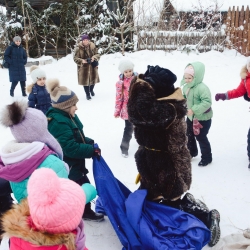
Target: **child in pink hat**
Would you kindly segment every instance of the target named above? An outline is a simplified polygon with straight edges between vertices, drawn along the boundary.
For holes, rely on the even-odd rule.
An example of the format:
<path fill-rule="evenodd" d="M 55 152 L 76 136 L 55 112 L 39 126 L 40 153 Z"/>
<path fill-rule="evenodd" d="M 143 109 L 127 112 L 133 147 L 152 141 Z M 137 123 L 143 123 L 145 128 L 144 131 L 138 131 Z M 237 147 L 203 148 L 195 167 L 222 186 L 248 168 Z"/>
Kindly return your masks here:
<path fill-rule="evenodd" d="M 59 178 L 52 169 L 42 168 L 34 171 L 29 180 L 28 185 L 28 198 L 21 201 L 21 203 L 16 205 L 3 216 L 3 230 L 6 235 L 10 237 L 10 250 L 48 250 L 88 250 L 85 246 L 85 241 L 84 226 L 82 218 L 86 202 L 93 198 L 96 193 L 94 187 L 89 184 L 84 189 L 86 192 L 77 184 L 69 179 Z"/>

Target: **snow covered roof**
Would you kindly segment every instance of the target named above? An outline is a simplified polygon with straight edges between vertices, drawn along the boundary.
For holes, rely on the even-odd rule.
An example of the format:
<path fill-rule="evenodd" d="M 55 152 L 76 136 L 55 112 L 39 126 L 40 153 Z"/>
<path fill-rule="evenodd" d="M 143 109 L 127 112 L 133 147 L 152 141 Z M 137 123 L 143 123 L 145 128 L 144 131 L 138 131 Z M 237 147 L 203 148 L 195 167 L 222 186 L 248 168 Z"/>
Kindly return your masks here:
<path fill-rule="evenodd" d="M 228 11 L 229 7 L 231 7 L 231 10 L 233 6 L 239 6 L 240 8 L 243 6 L 244 6 L 246 10 L 247 4 L 250 8 L 250 1 L 248 0 L 204 0 L 188 0 L 190 1 L 184 0 L 170 0 L 170 1 L 175 9 L 175 10 L 180 11 L 189 11 L 194 10 L 193 6 L 199 6 L 199 2 L 200 2 L 204 9 L 210 6 L 211 6 L 212 9 L 215 5 L 217 3 L 219 7 L 220 11 Z M 162 1 L 160 0 L 153 0 L 156 1 Z"/>

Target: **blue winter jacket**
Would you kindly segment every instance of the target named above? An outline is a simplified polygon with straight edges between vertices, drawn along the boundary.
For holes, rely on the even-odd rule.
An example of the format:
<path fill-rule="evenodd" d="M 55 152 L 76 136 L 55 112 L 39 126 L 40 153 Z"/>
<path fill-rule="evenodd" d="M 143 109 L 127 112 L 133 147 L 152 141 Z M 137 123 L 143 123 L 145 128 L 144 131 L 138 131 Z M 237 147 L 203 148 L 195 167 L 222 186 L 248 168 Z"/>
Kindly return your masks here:
<path fill-rule="evenodd" d="M 46 89 L 46 87 L 44 86 L 39 86 L 36 82 L 32 88 L 32 90 L 28 97 L 28 106 L 34 108 L 41 110 L 44 114 L 46 113 L 51 106 L 51 100 L 50 95 Z"/>
<path fill-rule="evenodd" d="M 6 50 L 4 54 L 4 59 L 8 64 L 9 62 L 9 76 L 10 82 L 22 81 L 26 81 L 26 76 L 25 65 L 27 62 L 27 56 L 25 51 L 22 45 L 17 46 L 13 41 L 12 43 Z"/>

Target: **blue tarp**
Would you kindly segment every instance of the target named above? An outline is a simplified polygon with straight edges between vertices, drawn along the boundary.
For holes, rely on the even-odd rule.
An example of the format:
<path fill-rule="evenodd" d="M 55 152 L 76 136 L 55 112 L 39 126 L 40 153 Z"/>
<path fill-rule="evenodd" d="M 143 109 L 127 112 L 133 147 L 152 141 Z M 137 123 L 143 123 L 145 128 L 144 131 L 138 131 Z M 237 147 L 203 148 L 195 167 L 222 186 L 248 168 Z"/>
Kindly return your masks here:
<path fill-rule="evenodd" d="M 123 246 L 123 250 L 175 250 L 180 249 L 199 250 L 209 242 L 210 238 L 210 232 L 204 224 L 195 217 L 190 214 L 184 212 L 170 207 L 152 202 L 146 200 L 147 190 L 138 190 L 133 193 L 118 180 L 114 176 L 110 169 L 102 157 L 99 162 L 94 156 L 93 163 L 93 171 L 97 190 L 99 197 L 96 204 L 96 211 L 107 215 Z"/>

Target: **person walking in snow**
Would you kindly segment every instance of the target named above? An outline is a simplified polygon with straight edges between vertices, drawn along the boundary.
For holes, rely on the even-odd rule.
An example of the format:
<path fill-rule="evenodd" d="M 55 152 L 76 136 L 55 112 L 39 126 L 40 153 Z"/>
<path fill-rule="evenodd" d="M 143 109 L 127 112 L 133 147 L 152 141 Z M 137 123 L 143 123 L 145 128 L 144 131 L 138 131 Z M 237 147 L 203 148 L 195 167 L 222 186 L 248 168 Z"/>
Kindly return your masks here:
<path fill-rule="evenodd" d="M 84 232 L 84 224 L 82 220 L 82 216 L 87 201 L 92 194 L 91 191 L 96 189 L 90 189 L 85 193 L 81 187 L 74 182 L 68 179 L 58 177 L 55 172 L 50 169 L 43 168 L 33 171 L 28 182 L 28 198 L 23 200 L 20 204 L 14 205 L 3 217 L 3 230 L 10 239 L 10 250 L 83 250 L 87 250 L 85 244 L 86 236 Z"/>
<path fill-rule="evenodd" d="M 37 66 L 33 65 L 30 69 L 30 73 L 32 80 L 32 84 L 28 85 L 26 89 L 27 93 L 29 93 L 28 100 L 28 106 L 32 108 L 35 108 L 42 111 L 45 114 L 51 106 L 51 102 L 50 95 L 47 90 L 46 87 L 46 73 L 42 69 Z"/>
<path fill-rule="evenodd" d="M 25 51 L 21 44 L 21 37 L 17 36 L 15 36 L 12 43 L 11 44 L 6 50 L 4 54 L 4 60 L 8 63 L 9 67 L 9 79 L 12 84 L 11 85 L 10 92 L 10 96 L 14 97 L 14 90 L 20 80 L 21 89 L 22 93 L 23 96 L 27 96 L 25 91 L 26 81 L 26 74 L 25 65 L 27 62 L 27 56 Z"/>
<path fill-rule="evenodd" d="M 52 102 L 52 106 L 46 114 L 48 121 L 48 129 L 61 145 L 64 155 L 63 159 L 70 167 L 69 178 L 80 185 L 90 182 L 87 176 L 88 171 L 85 166 L 85 159 L 90 158 L 94 156 L 99 157 L 102 151 L 98 148 L 94 149 L 94 140 L 85 136 L 83 129 L 83 125 L 76 114 L 78 98 L 73 91 L 64 86 L 60 86 L 58 79 L 52 79 L 47 81 L 47 89 L 50 94 Z M 91 204 L 87 203 L 85 209 L 83 218 L 87 220 L 98 221 L 102 221 L 105 217 L 101 214 L 95 213 L 91 208 Z"/>
<path fill-rule="evenodd" d="M 221 101 L 228 100 L 229 100 L 244 96 L 244 98 L 246 101 L 250 101 L 250 57 L 248 57 L 246 63 L 242 68 L 240 72 L 240 74 L 241 80 L 239 85 L 236 89 L 230 90 L 225 93 L 218 93 L 215 95 L 215 99 L 216 101 L 223 100 Z M 250 129 L 249 127 L 247 138 L 247 153 L 249 161 L 248 169 L 250 170 Z"/>
<path fill-rule="evenodd" d="M 121 152 L 123 157 L 127 158 L 128 156 L 129 144 L 132 137 L 133 131 L 133 124 L 129 121 L 128 117 L 127 106 L 129 96 L 129 92 L 130 84 L 134 76 L 138 74 L 133 71 L 134 65 L 131 61 L 127 59 L 124 59 L 120 61 L 118 68 L 121 74 L 119 76 L 119 81 L 117 81 L 116 86 L 116 93 L 115 108 L 114 117 L 117 118 L 121 117 L 125 122 L 125 126 L 122 141 L 120 146 Z"/>
<path fill-rule="evenodd" d="M 88 35 L 85 34 L 81 36 L 81 40 L 76 47 L 74 53 L 74 61 L 77 65 L 78 75 L 78 83 L 79 85 L 83 85 L 86 95 L 87 100 L 91 100 L 91 96 L 95 96 L 95 94 L 93 90 L 95 86 L 95 84 L 100 82 L 98 71 L 98 62 L 100 59 L 100 55 L 94 43 L 89 41 L 91 40 L 90 39 Z"/>
<path fill-rule="evenodd" d="M 181 82 L 181 86 L 183 86 L 183 95 L 187 100 L 187 105 L 188 109 L 186 122 L 187 124 L 187 132 L 188 142 L 187 144 L 191 157 L 196 157 L 198 154 L 198 150 L 196 140 L 198 141 L 200 147 L 201 155 L 201 160 L 197 166 L 204 167 L 211 163 L 212 161 L 211 145 L 207 137 L 209 130 L 211 126 L 213 113 L 211 105 L 212 105 L 211 94 L 210 89 L 203 82 L 205 71 L 205 65 L 200 62 L 195 62 L 187 65 L 185 69 L 183 78 Z"/>

